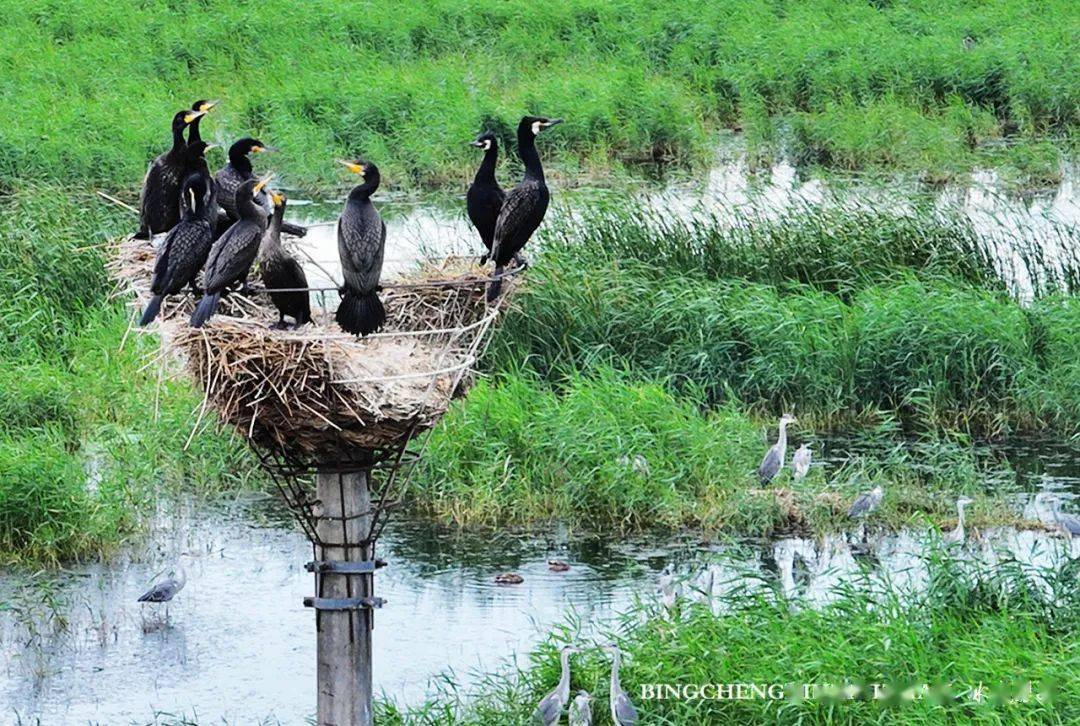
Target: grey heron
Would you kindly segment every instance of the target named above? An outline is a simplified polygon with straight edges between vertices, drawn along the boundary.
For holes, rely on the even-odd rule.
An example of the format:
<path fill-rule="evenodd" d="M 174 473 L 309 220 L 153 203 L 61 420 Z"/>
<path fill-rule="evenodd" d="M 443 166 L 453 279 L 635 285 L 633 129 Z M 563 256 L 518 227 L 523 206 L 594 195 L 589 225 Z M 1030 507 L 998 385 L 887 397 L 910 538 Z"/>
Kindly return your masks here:
<path fill-rule="evenodd" d="M 612 665 L 610 685 L 610 705 L 612 720 L 616 726 L 632 726 L 637 723 L 638 719 L 637 711 L 628 695 L 623 689 L 620 682 L 619 673 L 621 662 L 621 653 L 619 649 L 613 642 L 604 646 L 603 649 L 612 655 Z"/>
<path fill-rule="evenodd" d="M 579 690 L 576 695 L 570 707 L 568 720 L 569 726 L 592 726 L 592 719 L 591 704 L 592 698 L 590 694 L 583 690 Z"/>
<path fill-rule="evenodd" d="M 848 518 L 864 518 L 876 510 L 880 504 L 883 498 L 883 487 L 879 485 L 869 492 L 864 492 L 857 497 L 851 506 L 847 514 Z"/>
<path fill-rule="evenodd" d="M 665 609 L 670 610 L 674 607 L 679 596 L 680 587 L 675 581 L 675 577 L 669 565 L 664 568 L 658 581 L 658 592 L 661 597 L 661 602 Z"/>
<path fill-rule="evenodd" d="M 794 476 L 794 481 L 798 482 L 803 480 L 808 473 L 810 468 L 812 455 L 809 445 L 803 444 L 794 454 L 792 460 L 792 468 Z"/>
<path fill-rule="evenodd" d="M 161 603 L 168 603 L 186 586 L 186 572 L 182 566 L 178 565 L 175 569 L 169 571 L 165 578 L 158 581 L 147 591 L 138 598 L 138 602 Z"/>
<path fill-rule="evenodd" d="M 944 540 L 945 544 L 950 545 L 962 544 L 965 540 L 964 517 L 966 505 L 973 503 L 973 499 L 963 496 L 958 499 L 956 503 L 958 514 L 958 523 L 956 527 L 944 535 Z"/>
<path fill-rule="evenodd" d="M 533 723 L 545 726 L 553 726 L 558 723 L 569 702 L 570 690 L 570 673 L 569 658 L 572 653 L 580 652 L 579 648 L 567 645 L 560 650 L 561 674 L 557 687 L 542 699 L 533 713 Z"/>
<path fill-rule="evenodd" d="M 1080 518 L 1074 515 L 1060 511 L 1061 499 L 1055 495 L 1045 496 L 1044 500 L 1050 503 L 1054 519 L 1060 529 L 1067 537 L 1080 536 Z"/>
<path fill-rule="evenodd" d="M 790 414 L 784 414 L 779 421 L 779 430 L 777 442 L 768 450 L 759 467 L 758 474 L 761 484 L 768 484 L 784 466 L 787 440 L 787 426 L 797 420 Z"/>

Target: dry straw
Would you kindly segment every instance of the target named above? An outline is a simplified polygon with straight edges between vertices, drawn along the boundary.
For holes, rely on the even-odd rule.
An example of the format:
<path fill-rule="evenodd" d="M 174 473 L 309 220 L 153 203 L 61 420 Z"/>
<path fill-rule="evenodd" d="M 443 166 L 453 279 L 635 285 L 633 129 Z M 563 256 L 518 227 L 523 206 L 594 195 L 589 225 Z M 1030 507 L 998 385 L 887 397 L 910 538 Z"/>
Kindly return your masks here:
<path fill-rule="evenodd" d="M 295 456 L 324 461 L 349 459 L 360 449 L 392 447 L 403 437 L 432 427 L 471 381 L 471 371 L 500 308 L 485 303 L 488 274 L 467 257 L 419 263 L 413 271 L 384 285 L 381 295 L 388 315 L 383 331 L 362 339 L 343 333 L 333 321 L 332 312 L 314 310 L 315 324 L 284 331 L 270 329 L 278 314 L 264 293 L 227 295 L 213 320 L 202 329 L 191 328 L 187 321 L 196 301 L 187 293 L 170 297 L 150 330 L 161 334 L 163 357 L 179 360 L 205 391 L 202 413 L 211 408 L 255 443 Z M 154 261 L 153 247 L 144 240 L 117 240 L 109 271 L 121 288 L 134 296 L 134 305 L 141 309 L 148 300 Z M 515 280 L 509 279 L 502 300 L 506 300 Z"/>

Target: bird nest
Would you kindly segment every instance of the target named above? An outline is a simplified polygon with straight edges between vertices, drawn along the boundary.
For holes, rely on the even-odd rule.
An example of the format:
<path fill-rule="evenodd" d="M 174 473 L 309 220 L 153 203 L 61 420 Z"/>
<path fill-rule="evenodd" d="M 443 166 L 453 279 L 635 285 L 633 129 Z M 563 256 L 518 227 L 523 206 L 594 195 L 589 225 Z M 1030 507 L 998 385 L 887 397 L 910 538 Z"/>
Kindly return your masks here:
<path fill-rule="evenodd" d="M 414 269 L 393 280 L 385 280 L 381 295 L 388 318 L 381 332 L 361 338 L 344 333 L 334 322 L 332 312 L 313 308 L 314 323 L 292 330 L 272 330 L 278 314 L 265 293 L 231 294 L 223 299 L 217 315 L 202 329 L 191 328 L 187 322 L 196 300 L 187 292 L 167 298 L 157 321 L 148 329 L 161 334 L 162 355 L 179 360 L 205 391 L 203 410 L 212 409 L 254 443 L 295 460 L 330 462 L 363 459 L 367 452 L 398 448 L 406 439 L 433 426 L 472 381 L 471 371 L 500 308 L 486 304 L 485 291 L 490 278 L 470 257 L 420 261 Z M 146 241 L 125 239 L 117 242 L 109 272 L 122 287 L 135 295 L 133 304 L 141 309 L 149 301 L 155 253 Z M 504 283 L 503 302 L 514 283 L 512 277 Z"/>

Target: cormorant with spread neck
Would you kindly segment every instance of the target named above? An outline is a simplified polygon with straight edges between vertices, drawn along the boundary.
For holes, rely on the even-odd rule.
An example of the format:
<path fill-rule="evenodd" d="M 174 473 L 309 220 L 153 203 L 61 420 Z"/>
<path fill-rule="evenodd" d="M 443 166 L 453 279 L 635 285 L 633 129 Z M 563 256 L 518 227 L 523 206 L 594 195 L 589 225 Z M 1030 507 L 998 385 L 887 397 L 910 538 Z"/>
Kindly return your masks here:
<path fill-rule="evenodd" d="M 278 150 L 264 144 L 259 140 L 251 137 L 245 137 L 234 143 L 230 148 L 228 153 L 229 161 L 215 176 L 218 187 L 218 201 L 228 218 L 220 222 L 221 227 L 226 228 L 240 218 L 236 201 L 236 193 L 241 183 L 254 177 L 253 166 L 248 154 L 274 152 Z M 282 231 L 295 236 L 304 236 L 307 231 L 305 227 L 283 222 Z M 256 203 L 263 207 L 268 218 L 273 212 L 273 206 L 268 196 L 261 193 Z"/>
<path fill-rule="evenodd" d="M 183 133 L 186 126 L 202 116 L 206 112 L 185 110 L 176 113 L 172 122 L 173 147 L 152 161 L 145 176 L 140 197 L 140 226 L 134 237 L 141 239 L 150 239 L 153 234 L 169 231 L 179 220 L 179 204 L 180 188 L 184 178 L 184 152 L 186 145 Z"/>
<path fill-rule="evenodd" d="M 308 288 L 307 278 L 299 262 L 282 247 L 280 236 L 282 222 L 287 201 L 285 195 L 271 190 L 270 195 L 275 208 L 268 228 L 262 240 L 259 252 L 259 267 L 262 281 L 279 313 L 279 322 L 271 327 L 281 329 L 289 327 L 285 320 L 286 316 L 293 317 L 296 327 L 311 322 L 310 300 L 308 292 L 302 288 Z M 274 292 L 275 288 L 288 291 Z"/>
<path fill-rule="evenodd" d="M 234 198 L 240 217 L 212 246 L 204 273 L 204 295 L 191 317 L 190 323 L 194 328 L 202 327 L 214 314 L 222 296 L 230 286 L 239 283 L 245 285 L 252 265 L 256 258 L 262 237 L 267 228 L 267 220 L 264 209 L 256 203 L 256 198 L 268 181 L 268 177 L 259 181 L 253 178 L 244 181 L 237 189 Z"/>
<path fill-rule="evenodd" d="M 191 122 L 188 126 L 188 135 L 187 142 L 189 145 L 201 140 L 200 128 L 201 116 Z M 201 112 L 207 114 L 220 102 L 212 100 L 200 99 L 193 103 L 191 107 L 192 111 Z"/>
<path fill-rule="evenodd" d="M 213 240 L 213 231 L 217 210 L 214 200 L 213 182 L 202 155 L 207 143 L 200 141 L 188 144 L 186 151 L 194 171 L 185 178 L 180 199 L 180 221 L 171 229 L 158 250 L 151 287 L 152 296 L 140 320 L 140 326 L 147 325 L 157 318 L 164 296 L 178 293 L 187 285 L 194 290 L 196 276 L 206 262 Z M 201 165 L 195 160 L 193 156 L 203 159 Z"/>
<path fill-rule="evenodd" d="M 496 222 L 491 256 L 495 263 L 495 277 L 500 276 L 509 262 L 515 258 L 543 220 L 550 198 L 541 162 L 535 143 L 536 136 L 543 130 L 562 122 L 562 119 L 549 119 L 542 117 L 526 116 L 521 119 L 517 131 L 518 153 L 525 167 L 524 178 L 506 196 Z M 487 296 L 489 303 L 498 298 L 503 280 L 497 279 L 490 283 Z"/>
<path fill-rule="evenodd" d="M 380 173 L 375 164 L 362 160 L 338 161 L 364 180 L 350 192 L 338 225 L 338 244 L 344 279 L 342 298 L 335 316 L 338 323 L 347 332 L 359 335 L 367 335 L 378 330 L 385 321 L 385 311 L 377 294 L 383 261 L 386 234 L 385 225 L 371 200 L 371 196 L 380 184 Z"/>
<path fill-rule="evenodd" d="M 479 261 L 481 265 L 485 264 L 491 251 L 495 232 L 495 225 L 506 195 L 497 182 L 495 175 L 498 152 L 498 144 L 496 135 L 489 131 L 479 135 L 472 145 L 484 150 L 483 160 L 467 193 L 467 210 L 469 218 L 479 234 L 486 251 Z"/>

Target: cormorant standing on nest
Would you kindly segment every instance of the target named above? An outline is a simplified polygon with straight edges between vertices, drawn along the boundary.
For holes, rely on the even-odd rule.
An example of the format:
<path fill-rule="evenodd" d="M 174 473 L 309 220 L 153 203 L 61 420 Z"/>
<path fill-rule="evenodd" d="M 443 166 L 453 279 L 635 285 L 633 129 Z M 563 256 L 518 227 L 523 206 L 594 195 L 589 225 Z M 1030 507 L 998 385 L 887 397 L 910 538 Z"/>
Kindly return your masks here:
<path fill-rule="evenodd" d="M 180 221 L 171 229 L 158 250 L 151 287 L 152 296 L 140 320 L 140 326 L 146 326 L 155 319 L 165 296 L 178 293 L 187 285 L 195 291 L 195 280 L 206 261 L 212 245 L 214 224 L 216 220 L 217 207 L 214 201 L 213 183 L 202 155 L 207 145 L 203 140 L 188 144 L 186 151 L 194 171 L 185 179 L 180 198 Z M 201 159 L 201 166 L 197 160 L 190 157 Z"/>
<path fill-rule="evenodd" d="M 274 293 L 273 289 L 289 289 L 308 288 L 307 278 L 299 262 L 284 250 L 281 244 L 280 233 L 287 200 L 283 194 L 271 190 L 270 195 L 275 207 L 269 226 L 263 237 L 259 252 L 259 265 L 262 281 L 279 313 L 279 322 L 271 327 L 278 329 L 289 328 L 284 317 L 291 316 L 295 321 L 295 327 L 311 322 L 310 301 L 308 292 L 304 290 Z"/>
<path fill-rule="evenodd" d="M 380 172 L 374 164 L 361 160 L 340 162 L 352 172 L 360 175 L 364 181 L 351 191 L 338 223 L 338 244 L 344 279 L 342 298 L 335 316 L 338 323 L 347 332 L 359 335 L 367 335 L 378 330 L 385 321 L 385 311 L 377 294 L 383 261 L 386 232 L 385 225 L 370 198 L 380 184 Z"/>
<path fill-rule="evenodd" d="M 202 140 L 199 127 L 201 120 L 201 116 L 191 122 L 188 126 L 188 135 L 187 142 L 189 145 Z M 191 107 L 193 111 L 207 113 L 217 105 L 219 101 L 200 99 L 193 103 Z"/>
<path fill-rule="evenodd" d="M 234 143 L 228 151 L 229 162 L 214 176 L 218 189 L 218 202 L 228 217 L 219 223 L 224 228 L 241 218 L 237 208 L 236 193 L 241 183 L 254 178 L 253 167 L 248 154 L 274 152 L 275 148 L 267 146 L 257 139 L 246 136 Z M 304 227 L 284 222 L 281 230 L 295 236 L 304 236 L 307 231 Z M 258 204 L 263 207 L 268 218 L 273 212 L 272 202 L 265 194 L 261 194 L 257 200 Z"/>
<path fill-rule="evenodd" d="M 467 193 L 467 210 L 469 218 L 478 232 L 487 251 L 481 258 L 480 265 L 485 264 L 492 249 L 496 221 L 506 195 L 497 182 L 495 175 L 498 152 L 497 137 L 491 132 L 484 132 L 471 144 L 485 151 L 483 160 Z"/>
<path fill-rule="evenodd" d="M 491 256 L 495 263 L 495 276 L 501 275 L 506 265 L 515 258 L 543 220 L 550 198 L 535 140 L 536 136 L 544 129 L 562 122 L 562 119 L 549 119 L 541 117 L 525 116 L 520 121 L 517 132 L 519 156 L 524 164 L 525 170 L 524 178 L 506 196 L 495 224 L 494 239 Z M 498 298 L 503 280 L 497 279 L 489 284 L 487 298 L 489 302 Z"/>
<path fill-rule="evenodd" d="M 183 134 L 186 126 L 205 115 L 204 111 L 185 111 L 175 113 L 172 123 L 173 146 L 169 151 L 157 157 L 150 165 L 144 179 L 140 200 L 140 226 L 134 237 L 141 239 L 150 239 L 153 234 L 168 231 L 179 222 L 179 204 L 180 188 L 184 178 L 184 152 L 186 145 Z"/>
<path fill-rule="evenodd" d="M 193 327 L 201 327 L 212 317 L 222 296 L 230 286 L 238 282 L 245 286 L 252 265 L 256 259 L 262 237 L 267 228 L 265 210 L 257 204 L 256 197 L 262 190 L 269 178 L 263 180 L 247 179 L 237 188 L 234 199 L 241 217 L 213 244 L 204 270 L 204 296 L 193 313 L 190 322 Z"/>

